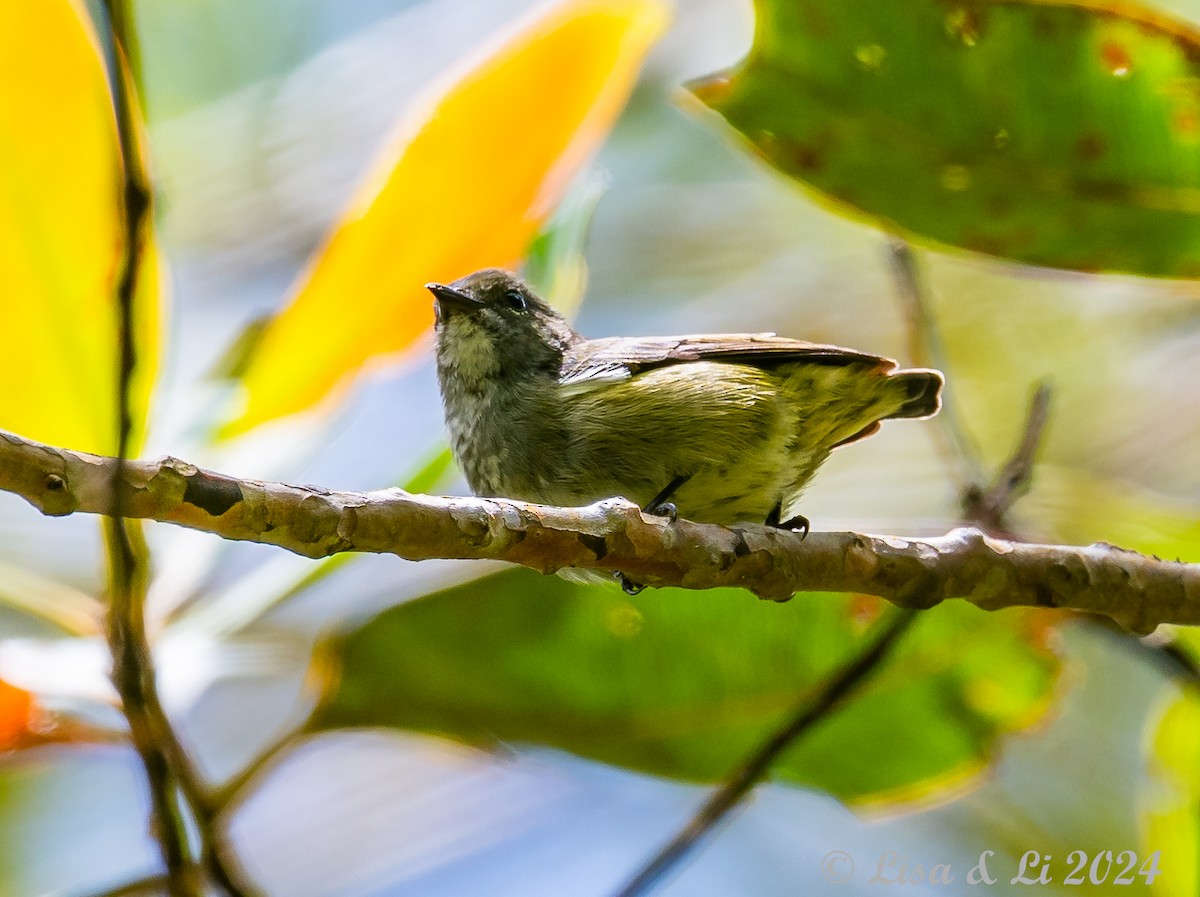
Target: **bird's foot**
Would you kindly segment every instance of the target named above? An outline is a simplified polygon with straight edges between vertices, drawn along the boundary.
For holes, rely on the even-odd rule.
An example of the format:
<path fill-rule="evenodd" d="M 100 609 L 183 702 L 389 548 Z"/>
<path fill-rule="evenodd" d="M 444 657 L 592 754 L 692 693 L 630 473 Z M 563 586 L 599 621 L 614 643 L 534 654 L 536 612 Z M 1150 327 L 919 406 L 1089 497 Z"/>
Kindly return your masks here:
<path fill-rule="evenodd" d="M 808 518 L 802 515 L 796 515 L 781 523 L 772 524 L 777 528 L 801 534 L 801 539 L 806 538 L 810 530 L 810 522 Z"/>
<path fill-rule="evenodd" d="M 643 512 L 656 516 L 667 517 L 671 522 L 675 521 L 678 515 L 678 510 L 675 504 L 669 500 L 676 492 L 684 484 L 690 479 L 690 475 L 681 475 L 676 477 L 648 503 L 642 508 Z"/>
<path fill-rule="evenodd" d="M 678 509 L 675 503 L 666 499 L 688 478 L 678 476 L 651 502 L 643 509 L 644 513 L 666 519 L 673 524 L 678 518 Z M 645 589 L 645 586 L 632 580 L 623 573 L 618 572 L 613 575 L 618 581 L 623 591 L 628 595 L 636 595 Z"/>
<path fill-rule="evenodd" d="M 782 502 L 778 502 L 772 509 L 765 520 L 765 525 L 775 528 L 801 533 L 801 539 L 806 538 L 810 530 L 810 521 L 804 515 L 796 515 L 781 523 L 780 519 L 782 512 Z"/>
<path fill-rule="evenodd" d="M 645 589 L 644 585 L 633 581 L 625 574 L 619 571 L 614 573 L 614 577 L 620 585 L 623 592 L 628 595 L 633 596 L 637 595 Z"/>
<path fill-rule="evenodd" d="M 666 518 L 669 522 L 674 523 L 678 518 L 678 509 L 674 502 L 667 501 L 663 501 L 647 509 L 646 513 L 656 516 Z"/>

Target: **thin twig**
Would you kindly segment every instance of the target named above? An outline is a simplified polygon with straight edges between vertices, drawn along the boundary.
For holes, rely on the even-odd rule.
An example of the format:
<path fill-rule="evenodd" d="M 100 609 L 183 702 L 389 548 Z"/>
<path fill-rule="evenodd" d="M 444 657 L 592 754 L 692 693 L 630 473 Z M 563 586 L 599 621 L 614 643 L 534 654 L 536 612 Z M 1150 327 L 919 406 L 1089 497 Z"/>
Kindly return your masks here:
<path fill-rule="evenodd" d="M 172 897 L 190 897 L 203 893 L 191 862 L 185 817 L 170 759 L 163 745 L 161 711 L 153 694 L 154 687 L 141 607 L 144 588 L 138 585 L 142 578 L 136 571 L 136 556 L 125 522 L 119 518 L 107 518 L 106 540 L 110 548 L 110 608 L 107 632 L 112 660 L 112 680 L 121 699 L 122 709 L 129 723 L 131 739 L 146 771 L 152 806 L 153 832 L 159 844 L 167 871 Z"/>
<path fill-rule="evenodd" d="M 292 751 L 314 734 L 315 730 L 313 726 L 316 710 L 305 723 L 280 740 L 271 745 L 257 756 L 235 776 L 225 783 L 213 797 L 213 807 L 215 812 L 224 813 L 229 812 L 241 799 L 246 793 L 249 783 L 262 776 L 280 762 L 280 758 Z"/>
<path fill-rule="evenodd" d="M 260 893 L 258 889 L 241 881 L 243 874 L 239 868 L 235 878 L 235 864 L 225 853 L 224 844 L 219 829 L 214 825 L 215 817 L 205 817 L 202 826 L 206 829 L 202 847 L 201 862 L 213 882 L 223 889 L 229 897 L 257 897 Z"/>
<path fill-rule="evenodd" d="M 248 893 L 234 881 L 222 856 L 204 790 L 165 713 L 157 694 L 152 655 L 145 627 L 144 610 L 147 558 L 144 543 L 133 535 L 127 518 L 129 494 L 118 485 L 125 480 L 133 426 L 131 392 L 137 365 L 137 349 L 134 336 L 135 304 L 150 219 L 152 192 L 138 143 L 138 123 L 132 89 L 139 64 L 135 29 L 128 5 L 120 0 L 105 0 L 114 58 L 112 84 L 121 154 L 120 184 L 124 219 L 124 250 L 117 287 L 118 335 L 117 419 L 117 451 L 111 491 L 111 513 L 106 532 L 110 563 L 110 603 L 107 632 L 113 662 L 112 677 L 130 726 L 131 738 L 146 770 L 153 811 L 154 829 L 167 871 L 166 886 L 172 897 L 189 897 L 203 893 L 202 879 L 190 856 L 186 812 L 180 798 L 181 789 L 201 830 L 201 861 L 211 877 L 233 897 Z"/>
<path fill-rule="evenodd" d="M 1091 615 L 1081 619 L 1085 626 L 1116 642 L 1120 646 L 1141 659 L 1149 661 L 1162 673 L 1181 683 L 1200 683 L 1200 665 L 1188 649 L 1173 640 L 1173 634 L 1156 632 L 1142 638 L 1136 638 L 1106 617 Z"/>
<path fill-rule="evenodd" d="M 646 864 L 618 893 L 616 897 L 639 897 L 646 894 L 739 804 L 755 785 L 761 781 L 784 751 L 794 745 L 799 738 L 838 709 L 841 704 L 873 672 L 879 668 L 901 636 L 907 631 L 916 619 L 916 611 L 899 609 L 858 655 L 825 682 L 814 698 L 806 702 L 756 749 L 744 762 L 709 798 L 685 827 Z"/>
<path fill-rule="evenodd" d="M 127 495 L 120 485 L 124 480 L 132 430 L 131 385 L 137 362 L 133 335 L 134 305 L 150 208 L 150 192 L 141 164 L 127 66 L 130 26 L 127 9 L 117 0 L 105 0 L 115 64 L 112 80 L 121 155 L 120 183 L 124 223 L 124 249 L 117 286 L 118 334 L 117 418 L 117 455 L 110 488 L 111 508 L 105 531 L 109 557 L 110 601 L 106 630 L 112 661 L 112 679 L 130 727 L 132 741 L 145 769 L 151 798 L 153 829 L 166 868 L 168 892 L 174 897 L 198 897 L 203 889 L 190 857 L 185 811 L 181 804 L 175 775 L 161 735 L 167 728 L 158 703 L 143 610 L 146 574 L 144 553 L 137 551 L 126 518 Z"/>
<path fill-rule="evenodd" d="M 946 371 L 947 357 L 941 337 L 930 309 L 929 290 L 911 246 L 899 237 L 892 237 L 888 242 L 889 263 L 907 325 L 910 361 L 914 364 Z M 961 495 L 984 480 L 985 473 L 983 462 L 959 414 L 952 377 L 948 377 L 943 392 L 943 408 L 930 430 L 937 448 Z"/>
<path fill-rule="evenodd" d="M 1051 390 L 1045 381 L 1037 385 L 1031 398 L 1021 439 L 1015 452 L 987 488 L 973 486 L 964 491 L 962 521 L 978 526 L 991 535 L 1013 539 L 1020 538 L 1008 525 L 1006 518 L 1012 504 L 1028 490 L 1032 477 L 1033 466 L 1042 441 L 1049 414 Z"/>
<path fill-rule="evenodd" d="M 88 897 L 150 897 L 164 893 L 168 889 L 169 881 L 166 875 L 155 875 L 129 882 L 99 893 L 92 894 Z"/>
<path fill-rule="evenodd" d="M 1200 682 L 1200 665 L 1190 653 L 1176 642 L 1170 641 L 1158 643 L 1148 641 L 1148 638 L 1134 639 L 1127 633 L 1122 633 L 1125 641 L 1142 645 L 1148 652 L 1152 652 L 1168 672 L 1177 679 L 1194 683 Z M 1109 620 L 1109 632 L 1121 632 Z M 1107 618 L 1100 617 L 1096 620 L 1106 620 Z"/>
<path fill-rule="evenodd" d="M 1051 389 L 1043 380 L 1036 388 L 1030 402 L 1022 438 L 1016 451 L 989 486 L 983 487 L 981 479 L 969 482 L 961 489 L 963 521 L 976 525 L 988 534 L 1016 541 L 1024 539 L 1008 522 L 1007 515 L 1013 503 L 1027 491 L 1036 457 L 1049 416 Z M 938 367 L 953 382 L 939 335 L 929 311 L 928 290 L 909 245 L 898 238 L 890 242 L 890 259 L 908 322 L 910 352 L 915 363 Z M 1200 666 L 1187 650 L 1168 640 L 1151 640 L 1153 636 L 1138 638 L 1105 615 L 1085 614 L 1079 617 L 1084 624 L 1099 629 L 1142 658 L 1147 659 L 1170 675 L 1188 682 L 1200 682 Z M 955 471 L 975 469 L 977 476 L 981 469 L 978 456 L 955 412 L 957 407 L 949 403 L 940 418 L 948 439 L 940 441 L 943 451 L 948 447 L 960 454 L 948 466 Z"/>
<path fill-rule="evenodd" d="M 1030 403 L 1021 446 L 989 486 L 984 487 L 980 459 L 957 414 L 957 404 L 948 401 L 936 424 L 935 439 L 940 431 L 939 450 L 959 480 L 964 522 L 974 524 L 990 535 L 1017 541 L 1025 538 L 1008 523 L 1007 513 L 1013 502 L 1025 492 L 1031 475 L 1033 463 L 1048 420 L 1051 392 L 1049 385 L 1044 381 L 1038 384 Z M 908 323 L 910 353 L 915 363 L 940 368 L 950 384 L 954 382 L 939 334 L 929 311 L 929 291 L 909 245 L 896 237 L 889 244 L 889 258 Z M 1122 642 L 1137 654 L 1188 680 L 1200 680 L 1200 668 L 1184 650 L 1166 641 L 1149 643 L 1113 626 L 1111 620 L 1098 614 L 1084 619 L 1110 633 L 1123 632 Z"/>
<path fill-rule="evenodd" d="M 989 485 L 985 486 L 985 469 L 979 454 L 959 414 L 953 391 L 954 378 L 950 371 L 945 348 L 930 309 L 930 291 L 911 246 L 904 240 L 894 237 L 889 240 L 889 261 L 908 326 L 909 350 L 913 363 L 938 368 L 948 375 L 943 410 L 934 423 L 934 434 L 943 458 L 956 481 L 962 500 L 962 522 L 978 526 L 990 535 L 1016 538 L 1003 519 L 1013 502 L 1025 492 L 1030 481 L 1034 461 L 1048 419 L 1051 391 L 1047 382 L 1038 383 L 1032 398 L 1018 448 Z"/>

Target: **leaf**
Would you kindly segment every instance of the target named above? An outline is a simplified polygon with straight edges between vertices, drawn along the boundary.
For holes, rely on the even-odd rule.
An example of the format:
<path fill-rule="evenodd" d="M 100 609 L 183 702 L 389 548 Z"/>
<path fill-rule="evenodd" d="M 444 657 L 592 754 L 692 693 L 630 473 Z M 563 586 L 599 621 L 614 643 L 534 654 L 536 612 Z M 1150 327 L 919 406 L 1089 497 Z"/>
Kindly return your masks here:
<path fill-rule="evenodd" d="M 1190 688 L 1177 691 L 1161 703 L 1147 724 L 1147 782 L 1143 789 L 1138 815 L 1142 834 L 1142 857 L 1159 850 L 1169 872 L 1156 878 L 1152 885 L 1152 892 L 1161 897 L 1191 897 L 1200 891 L 1200 854 L 1197 846 L 1200 842 L 1200 704 L 1196 690 Z"/>
<path fill-rule="evenodd" d="M 0 603 L 28 613 L 70 635 L 80 636 L 99 635 L 104 614 L 104 605 L 91 596 L 63 583 L 0 560 Z"/>
<path fill-rule="evenodd" d="M 806 593 L 783 605 L 755 601 L 739 590 L 659 590 L 634 603 L 617 590 L 580 586 L 515 570 L 391 609 L 330 647 L 326 657 L 339 672 L 314 720 L 318 728 L 383 725 L 445 734 L 472 742 L 514 741 L 552 746 L 605 762 L 684 780 L 717 781 L 860 646 L 864 615 L 878 615 L 881 605 L 872 599 Z M 1044 713 L 1059 666 L 1037 637 L 1040 616 L 1024 613 L 988 615 L 955 601 L 924 614 L 887 666 L 851 701 L 788 753 L 774 772 L 779 779 L 824 789 L 846 800 L 883 802 L 921 798 L 977 772 L 989 759 L 1001 734 L 1028 725 Z"/>
<path fill-rule="evenodd" d="M 113 742 L 116 738 L 112 730 L 97 726 L 85 719 L 73 716 L 60 707 L 52 711 L 43 706 L 38 695 L 0 679 L 0 758 L 7 752 L 29 749 L 50 744 Z M 3 811 L 0 805 L 0 816 Z"/>
<path fill-rule="evenodd" d="M 644 55 L 665 26 L 666 12 L 660 0 L 569 0 L 545 12 L 496 45 L 476 55 L 449 87 L 416 104 L 296 290 L 290 305 L 268 326 L 243 378 L 247 405 L 242 415 L 224 429 L 227 436 L 336 397 L 368 361 L 409 348 L 426 334 L 432 323 L 432 305 L 423 283 L 451 280 L 484 266 L 515 266 L 577 172 L 606 135 L 631 90 Z"/>
<path fill-rule="evenodd" d="M 30 731 L 34 716 L 35 709 L 32 695 L 28 692 L 15 687 L 0 679 L 0 752 L 9 750 L 21 744 Z"/>
<path fill-rule="evenodd" d="M 865 216 L 878 227 L 925 240 L 1026 263 L 1087 271 L 1120 271 L 1159 276 L 1200 278 L 1200 34 L 1183 22 L 1129 2 L 1054 2 L 1043 0 L 758 0 L 756 41 L 744 63 L 691 85 L 697 98 L 723 115 L 771 165 L 815 189 L 840 209 Z"/>
<path fill-rule="evenodd" d="M 35 3 L 0 3 L 0 328 L 0 357 L 18 383 L 0 391 L 0 427 L 51 444 L 111 455 L 116 447 L 117 324 L 115 286 L 123 254 L 122 209 L 118 190 L 119 152 L 114 113 L 99 46 L 80 4 L 71 0 L 41 0 Z M 160 275 L 156 250 L 151 243 L 144 255 L 135 307 L 139 360 L 132 396 L 135 448 L 142 433 L 157 360 Z"/>

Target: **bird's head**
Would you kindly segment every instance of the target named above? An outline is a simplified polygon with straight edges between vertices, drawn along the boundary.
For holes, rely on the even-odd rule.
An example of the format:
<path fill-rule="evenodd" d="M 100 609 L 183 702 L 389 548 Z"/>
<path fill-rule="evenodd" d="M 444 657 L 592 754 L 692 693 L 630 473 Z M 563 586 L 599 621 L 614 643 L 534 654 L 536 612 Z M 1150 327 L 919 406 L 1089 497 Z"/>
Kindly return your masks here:
<path fill-rule="evenodd" d="M 544 302 L 516 275 L 500 269 L 484 269 L 448 284 L 430 283 L 425 286 L 435 295 L 436 327 L 436 348 L 439 372 L 467 380 L 500 379 L 525 376 L 541 370 L 556 375 L 564 351 L 577 336 L 563 317 Z"/>

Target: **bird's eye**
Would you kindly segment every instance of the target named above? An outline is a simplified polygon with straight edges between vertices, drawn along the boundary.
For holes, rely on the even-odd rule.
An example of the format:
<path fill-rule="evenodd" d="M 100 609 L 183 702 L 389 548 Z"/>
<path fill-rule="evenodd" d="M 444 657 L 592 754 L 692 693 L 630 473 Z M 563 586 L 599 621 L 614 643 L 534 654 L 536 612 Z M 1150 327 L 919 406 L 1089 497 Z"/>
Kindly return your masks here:
<path fill-rule="evenodd" d="M 519 290 L 509 290 L 504 295 L 504 300 L 507 305 L 517 311 L 524 311 L 527 307 L 527 302 L 525 297 Z"/>

